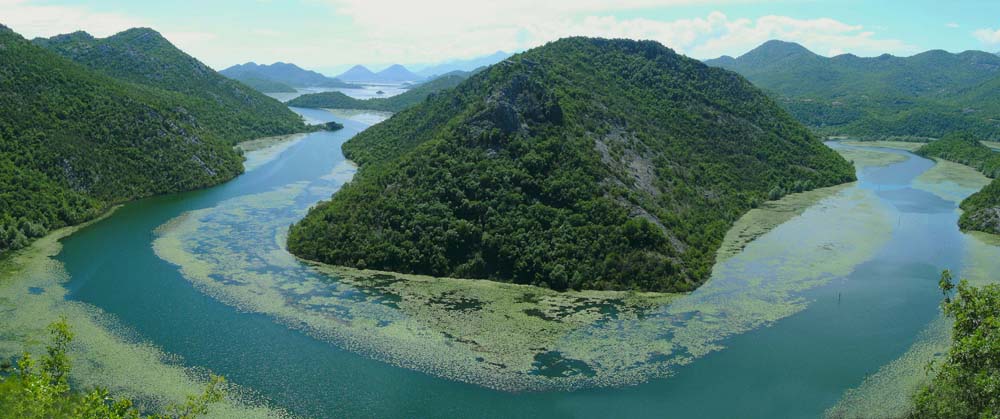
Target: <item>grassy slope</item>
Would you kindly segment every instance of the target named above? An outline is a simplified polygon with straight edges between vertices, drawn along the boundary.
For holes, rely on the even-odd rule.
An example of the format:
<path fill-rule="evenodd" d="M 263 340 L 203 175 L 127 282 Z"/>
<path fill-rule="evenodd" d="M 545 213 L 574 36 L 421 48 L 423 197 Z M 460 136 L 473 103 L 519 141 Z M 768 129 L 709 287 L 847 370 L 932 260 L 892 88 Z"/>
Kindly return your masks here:
<path fill-rule="evenodd" d="M 853 180 L 853 168 L 740 76 L 683 57 L 657 43 L 570 38 L 521 54 L 360 134 L 343 146 L 348 156 L 362 165 L 357 176 L 328 202 L 320 205 L 290 231 L 289 248 L 300 256 L 334 264 L 437 275 L 491 279 L 564 288 L 689 290 L 707 279 L 718 248 L 728 228 L 745 211 L 770 196 Z"/>

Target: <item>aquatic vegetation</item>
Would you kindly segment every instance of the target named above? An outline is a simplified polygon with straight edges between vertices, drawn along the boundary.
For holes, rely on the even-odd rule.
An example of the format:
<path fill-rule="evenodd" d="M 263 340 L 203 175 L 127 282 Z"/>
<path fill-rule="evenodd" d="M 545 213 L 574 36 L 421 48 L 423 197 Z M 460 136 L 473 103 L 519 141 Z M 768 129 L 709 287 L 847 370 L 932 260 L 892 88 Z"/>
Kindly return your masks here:
<path fill-rule="evenodd" d="M 856 168 L 860 170 L 869 167 L 883 167 L 902 162 L 906 160 L 905 156 L 898 154 L 888 153 L 870 149 L 848 148 L 836 148 L 835 150 L 843 157 L 849 161 L 853 162 Z"/>
<path fill-rule="evenodd" d="M 387 119 L 393 115 L 392 112 L 358 109 L 327 109 L 325 110 L 336 116 L 347 119 L 351 119 L 368 125 L 374 125 Z"/>
<path fill-rule="evenodd" d="M 988 184 L 990 180 L 979 172 L 968 166 L 941 159 L 935 159 L 936 164 L 931 168 L 920 175 L 913 181 L 913 186 L 930 192 L 949 201 L 958 202 Z"/>
<path fill-rule="evenodd" d="M 897 141 L 866 141 L 847 140 L 840 142 L 847 145 L 870 147 L 876 147 L 893 148 L 908 151 L 915 151 L 927 143 L 923 142 Z"/>
<path fill-rule="evenodd" d="M 0 325 L 0 358 L 7 359 L 26 350 L 37 356 L 45 345 L 35 337 L 45 336 L 46 326 L 61 317 L 66 318 L 75 335 L 69 354 L 74 366 L 72 385 L 80 388 L 105 387 L 115 396 L 136 400 L 141 408 L 184 402 L 186 395 L 200 393 L 209 375 L 208 371 L 190 370 L 176 365 L 177 361 L 148 343 L 143 342 L 112 317 L 89 305 L 65 300 L 67 291 L 62 285 L 68 278 L 61 264 L 52 258 L 61 248 L 59 241 L 84 225 L 58 230 L 38 240 L 31 245 L 0 262 L 0 315 L 4 320 Z M 243 389 L 233 386 L 228 399 L 214 407 L 209 417 L 228 418 L 266 418 L 283 416 L 283 412 L 261 405 L 257 397 Z"/>
<path fill-rule="evenodd" d="M 213 207 L 185 213 L 160 227 L 153 245 L 157 256 L 179 266 L 183 275 L 202 291 L 242 310 L 265 313 L 321 339 L 384 362 L 490 388 L 509 391 L 565 389 L 634 384 L 671 374 L 674 368 L 724 347 L 724 338 L 769 324 L 804 309 L 809 303 L 798 293 L 846 274 L 884 244 L 890 230 L 887 211 L 870 191 L 848 186 L 789 197 L 750 216 L 777 227 L 746 245 L 747 236 L 733 235 L 727 248 L 745 249 L 717 264 L 712 279 L 690 295 L 596 291 L 560 293 L 543 288 L 478 280 L 431 277 L 332 267 L 298 261 L 283 248 L 288 225 L 302 217 L 308 206 L 349 180 L 354 168 L 345 162 L 329 175 L 309 183 L 295 183 L 263 193 L 232 198 Z M 789 239 L 800 242 L 793 250 L 784 245 Z M 793 219 L 787 212 L 802 213 Z"/>
<path fill-rule="evenodd" d="M 875 373 L 866 378 L 859 387 L 846 391 L 838 403 L 825 412 L 828 418 L 847 419 L 886 419 L 897 418 L 912 409 L 912 395 L 928 381 L 926 367 L 930 361 L 940 359 L 947 351 L 950 344 L 950 333 L 951 321 L 942 316 L 937 318 L 924 329 L 915 342 L 902 356 L 882 367 Z"/>
<path fill-rule="evenodd" d="M 235 148 L 245 155 L 244 170 L 249 171 L 266 163 L 276 158 L 283 152 L 292 146 L 297 142 L 307 136 L 307 134 L 293 134 L 289 135 L 266 137 L 239 143 Z"/>

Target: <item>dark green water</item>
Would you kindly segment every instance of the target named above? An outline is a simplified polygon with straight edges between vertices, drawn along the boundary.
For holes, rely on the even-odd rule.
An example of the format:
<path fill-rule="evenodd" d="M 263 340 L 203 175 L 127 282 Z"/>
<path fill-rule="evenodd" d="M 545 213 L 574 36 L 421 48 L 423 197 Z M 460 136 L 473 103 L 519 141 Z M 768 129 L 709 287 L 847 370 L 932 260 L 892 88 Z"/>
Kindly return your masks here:
<path fill-rule="evenodd" d="M 343 159 L 339 145 L 366 126 L 355 121 L 341 120 L 347 128 L 334 133 L 315 133 L 286 150 L 278 158 L 226 184 L 206 190 L 145 200 L 126 205 L 112 216 L 65 239 L 60 259 L 70 274 L 71 298 L 97 306 L 166 352 L 182 356 L 183 365 L 205 367 L 265 396 L 271 404 L 310 417 L 664 417 L 779 418 L 818 417 L 838 400 L 844 390 L 858 386 L 866 376 L 904 352 L 924 326 L 936 316 L 939 296 L 935 283 L 941 269 L 959 267 L 965 237 L 956 229 L 955 203 L 910 186 L 912 180 L 934 163 L 904 152 L 908 159 L 892 166 L 861 171 L 857 187 L 873 190 L 897 222 L 886 245 L 846 276 L 801 293 L 811 303 L 805 310 L 767 326 L 723 340 L 725 348 L 678 369 L 675 375 L 631 387 L 563 392 L 504 393 L 378 362 L 287 327 L 265 315 L 242 312 L 199 292 L 174 266 L 156 257 L 151 246 L 156 228 L 184 212 L 211 207 L 227 199 L 263 192 L 298 182 L 312 182 L 330 173 Z M 314 194 L 287 204 L 298 212 L 325 196 Z M 317 121 L 334 119 L 325 112 L 298 110 Z M 795 231 L 785 232 L 788 246 L 796 246 Z"/>

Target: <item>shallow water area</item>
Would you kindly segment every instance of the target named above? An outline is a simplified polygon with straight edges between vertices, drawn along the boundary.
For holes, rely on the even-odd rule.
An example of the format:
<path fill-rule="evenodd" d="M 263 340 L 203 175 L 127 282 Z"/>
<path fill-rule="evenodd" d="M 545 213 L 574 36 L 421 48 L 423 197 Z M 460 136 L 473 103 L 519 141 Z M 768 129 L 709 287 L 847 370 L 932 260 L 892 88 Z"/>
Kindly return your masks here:
<path fill-rule="evenodd" d="M 374 120 L 356 115 L 339 116 L 326 111 L 295 109 L 310 121 L 338 120 L 346 125 L 343 131 L 314 133 L 297 140 L 247 153 L 254 163 L 244 176 L 216 188 L 130 203 L 113 215 L 66 238 L 56 260 L 66 266 L 68 302 L 100 311 L 134 339 L 173 359 L 178 366 L 215 372 L 259 396 L 271 407 L 313 417 L 364 416 L 541 416 L 816 417 L 837 403 L 847 390 L 861 386 L 867 376 L 904 355 L 937 317 L 937 276 L 941 269 L 988 272 L 992 247 L 956 230 L 956 199 L 974 192 L 975 181 L 951 172 L 930 176 L 935 163 L 900 150 L 829 144 L 844 154 L 856 156 L 858 183 L 788 197 L 747 214 L 731 235 L 709 282 L 687 295 L 582 292 L 562 294 L 536 288 L 489 282 L 347 270 L 304 263 L 287 254 L 282 243 L 288 226 L 350 179 L 355 169 L 340 153 L 340 145 Z"/>

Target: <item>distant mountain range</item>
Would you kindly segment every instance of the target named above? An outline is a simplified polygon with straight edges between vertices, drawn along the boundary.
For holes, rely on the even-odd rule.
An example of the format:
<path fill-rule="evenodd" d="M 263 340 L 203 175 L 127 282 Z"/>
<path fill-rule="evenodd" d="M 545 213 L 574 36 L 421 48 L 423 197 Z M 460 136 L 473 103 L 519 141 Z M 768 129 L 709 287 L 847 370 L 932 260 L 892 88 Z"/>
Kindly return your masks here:
<path fill-rule="evenodd" d="M 356 65 L 345 72 L 336 77 L 346 81 L 354 82 L 369 83 L 397 83 L 419 81 L 425 78 L 412 72 L 402 65 L 396 64 L 378 72 L 373 72 L 363 65 Z"/>
<path fill-rule="evenodd" d="M 247 82 L 252 85 L 261 85 L 260 81 L 266 81 L 278 83 L 286 86 L 303 88 L 316 87 L 343 88 L 359 87 L 336 78 L 331 78 L 317 72 L 303 69 L 292 63 L 279 62 L 269 65 L 263 65 L 249 62 L 245 64 L 233 66 L 220 71 L 221 74 L 234 79 Z M 269 89 L 281 89 L 280 85 L 268 85 Z"/>
<path fill-rule="evenodd" d="M 418 71 L 417 74 L 426 77 L 431 77 L 437 75 L 443 75 L 455 71 L 472 71 L 478 68 L 486 67 L 495 64 L 508 58 L 514 54 L 502 51 L 498 51 L 490 55 L 464 60 L 454 60 L 431 66 Z"/>
<path fill-rule="evenodd" d="M 938 138 L 953 131 L 968 130 L 983 139 L 1000 139 L 1000 76 L 1000 56 L 982 51 L 968 51 L 956 54 L 940 50 L 927 51 L 910 57 L 898 57 L 886 54 L 868 58 L 847 54 L 829 58 L 815 54 L 799 44 L 780 41 L 769 41 L 737 58 L 727 56 L 705 61 L 706 64 L 736 71 L 758 86 L 770 92 L 786 110 L 821 134 L 878 138 L 893 137 L 927 137 Z"/>

